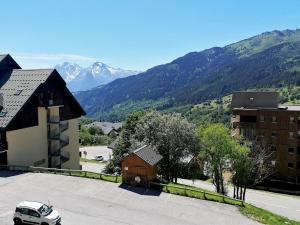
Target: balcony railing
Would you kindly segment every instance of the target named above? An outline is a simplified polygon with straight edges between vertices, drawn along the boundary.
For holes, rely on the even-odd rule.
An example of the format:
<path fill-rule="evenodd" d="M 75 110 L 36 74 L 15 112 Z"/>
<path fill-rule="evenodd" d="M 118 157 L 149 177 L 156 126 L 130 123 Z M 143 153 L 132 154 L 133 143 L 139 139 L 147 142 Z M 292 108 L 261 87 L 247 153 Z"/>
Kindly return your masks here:
<path fill-rule="evenodd" d="M 52 157 L 51 162 L 51 167 L 54 168 L 61 168 L 61 158 L 59 157 L 54 157 L 56 158 Z"/>
<path fill-rule="evenodd" d="M 70 153 L 65 151 L 62 151 L 61 154 L 60 158 L 61 156 L 61 162 L 63 163 L 69 160 L 70 158 Z"/>
<path fill-rule="evenodd" d="M 62 138 L 61 139 L 61 148 L 62 148 L 68 145 L 69 143 L 69 137 L 67 136 Z"/>
<path fill-rule="evenodd" d="M 69 128 L 69 122 L 67 121 L 60 121 L 60 131 L 63 132 Z"/>
<path fill-rule="evenodd" d="M 50 115 L 50 117 L 49 115 L 47 119 L 48 123 L 52 124 L 50 123 L 56 123 L 54 124 L 60 123 L 60 117 L 57 115 Z"/>
<path fill-rule="evenodd" d="M 7 150 L 7 146 L 8 148 L 7 143 L 8 142 L 0 142 L 0 152 L 2 152 L 6 150 Z"/>

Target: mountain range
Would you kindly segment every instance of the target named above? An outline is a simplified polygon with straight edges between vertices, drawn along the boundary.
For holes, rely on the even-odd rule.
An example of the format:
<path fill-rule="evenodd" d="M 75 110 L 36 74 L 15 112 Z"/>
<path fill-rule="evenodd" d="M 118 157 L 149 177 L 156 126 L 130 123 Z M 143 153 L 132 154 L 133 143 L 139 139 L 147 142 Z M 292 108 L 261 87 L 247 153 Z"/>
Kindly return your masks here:
<path fill-rule="evenodd" d="M 118 68 L 114 68 L 101 62 L 95 62 L 90 66 L 86 68 L 81 67 L 77 64 L 73 64 L 68 62 L 64 62 L 63 64 L 57 65 L 55 67 L 62 76 L 66 82 L 69 89 L 74 92 L 88 90 L 108 83 L 118 78 L 122 78 L 140 73 L 139 71 L 126 70 Z"/>
<path fill-rule="evenodd" d="M 288 85 L 300 84 L 300 29 L 295 30 L 287 30 L 266 32 L 250 38 L 222 47 L 215 47 L 198 52 L 191 52 L 169 63 L 157 66 L 136 75 L 115 80 L 96 89 L 77 93 L 76 97 L 87 112 L 88 115 L 101 120 L 122 120 L 130 112 L 136 110 L 154 108 L 160 110 L 179 107 L 190 104 L 196 104 L 227 95 L 239 90 L 245 90 L 250 88 L 277 87 Z"/>

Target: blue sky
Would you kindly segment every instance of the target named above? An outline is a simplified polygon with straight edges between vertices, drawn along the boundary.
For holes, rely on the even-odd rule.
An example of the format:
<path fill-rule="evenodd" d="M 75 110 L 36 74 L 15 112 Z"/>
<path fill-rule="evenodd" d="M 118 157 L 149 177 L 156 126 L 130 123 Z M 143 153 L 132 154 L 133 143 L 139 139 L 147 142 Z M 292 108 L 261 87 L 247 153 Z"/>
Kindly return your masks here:
<path fill-rule="evenodd" d="M 101 61 L 110 65 L 128 69 L 145 70 L 153 66 L 165 63 L 192 51 L 198 51 L 215 46 L 222 46 L 260 33 L 265 31 L 300 28 L 300 1 L 296 0 L 225 0 L 209 0 L 205 1 L 197 0 L 49 0 L 28 0 L 24 1 L 10 0 L 1 2 L 0 15 L 0 25 L 1 29 L 0 42 L 0 53 L 10 53 L 24 68 L 41 67 L 52 67 L 56 64 L 65 61 L 76 62 L 84 66 L 88 65 L 95 61 Z"/>

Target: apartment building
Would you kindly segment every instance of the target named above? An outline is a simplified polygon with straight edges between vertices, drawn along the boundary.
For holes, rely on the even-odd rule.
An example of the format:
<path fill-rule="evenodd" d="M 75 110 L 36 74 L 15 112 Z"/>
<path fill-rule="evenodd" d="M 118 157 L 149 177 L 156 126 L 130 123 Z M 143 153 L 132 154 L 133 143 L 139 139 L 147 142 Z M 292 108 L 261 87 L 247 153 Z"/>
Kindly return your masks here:
<path fill-rule="evenodd" d="M 232 112 L 232 118 L 231 122 L 233 135 L 242 135 L 250 139 L 258 138 L 267 144 L 269 151 L 273 152 L 275 166 L 276 170 L 274 176 L 277 179 L 298 183 L 300 182 L 300 105 L 279 105 L 279 94 L 276 92 L 237 92 L 233 94 L 231 106 Z"/>
<path fill-rule="evenodd" d="M 60 168 L 79 169 L 79 137 L 78 118 L 86 113 L 85 112 L 67 88 L 65 82 L 55 69 L 23 70 L 14 60 L 10 55 L 0 55 L 0 165 L 38 166 L 43 167 Z"/>

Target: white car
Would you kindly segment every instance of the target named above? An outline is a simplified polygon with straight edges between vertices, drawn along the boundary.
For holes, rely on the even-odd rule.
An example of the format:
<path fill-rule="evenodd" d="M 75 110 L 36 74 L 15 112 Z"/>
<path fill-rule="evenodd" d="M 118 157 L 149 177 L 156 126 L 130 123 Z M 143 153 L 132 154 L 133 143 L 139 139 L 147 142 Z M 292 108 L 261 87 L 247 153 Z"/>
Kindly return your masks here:
<path fill-rule="evenodd" d="M 14 223 L 14 224 L 18 225 L 24 223 L 29 224 L 50 225 L 60 225 L 61 219 L 57 211 L 52 209 L 52 207 L 42 203 L 29 201 L 24 201 L 17 205 L 13 219 Z"/>

